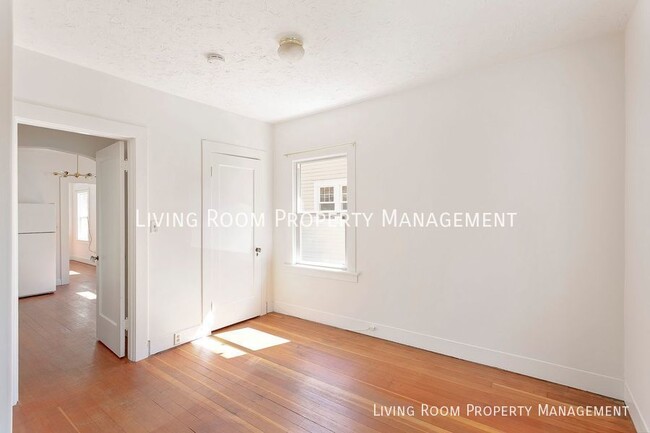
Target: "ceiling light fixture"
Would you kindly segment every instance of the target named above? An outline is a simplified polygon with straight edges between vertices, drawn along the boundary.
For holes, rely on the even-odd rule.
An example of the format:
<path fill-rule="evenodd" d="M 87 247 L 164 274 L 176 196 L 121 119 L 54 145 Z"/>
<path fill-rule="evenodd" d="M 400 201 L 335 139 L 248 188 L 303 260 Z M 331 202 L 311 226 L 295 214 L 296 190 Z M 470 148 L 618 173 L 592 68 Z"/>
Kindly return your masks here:
<path fill-rule="evenodd" d="M 302 40 L 296 37 L 288 37 L 280 40 L 278 50 L 277 50 L 279 57 L 291 63 L 299 61 L 304 55 L 305 50 L 304 49 Z"/>
<path fill-rule="evenodd" d="M 226 62 L 225 61 L 225 59 L 223 55 L 216 53 L 208 53 L 206 56 L 208 63 Z"/>
<path fill-rule="evenodd" d="M 91 178 L 96 177 L 96 175 L 90 172 L 86 173 L 79 173 L 79 155 L 76 155 L 76 172 L 72 173 L 68 171 L 59 171 L 53 172 L 53 175 L 63 178 L 71 177 L 80 178 L 90 179 Z"/>

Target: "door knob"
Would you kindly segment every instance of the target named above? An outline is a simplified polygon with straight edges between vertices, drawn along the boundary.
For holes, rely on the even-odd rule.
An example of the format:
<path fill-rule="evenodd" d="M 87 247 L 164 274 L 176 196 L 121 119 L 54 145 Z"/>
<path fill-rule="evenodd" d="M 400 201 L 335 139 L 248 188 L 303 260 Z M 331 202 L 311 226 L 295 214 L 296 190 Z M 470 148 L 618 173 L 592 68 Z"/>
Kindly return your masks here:
<path fill-rule="evenodd" d="M 261 252 L 262 251 L 260 247 L 256 247 L 255 249 L 256 257 L 257 255 L 258 257 Z"/>

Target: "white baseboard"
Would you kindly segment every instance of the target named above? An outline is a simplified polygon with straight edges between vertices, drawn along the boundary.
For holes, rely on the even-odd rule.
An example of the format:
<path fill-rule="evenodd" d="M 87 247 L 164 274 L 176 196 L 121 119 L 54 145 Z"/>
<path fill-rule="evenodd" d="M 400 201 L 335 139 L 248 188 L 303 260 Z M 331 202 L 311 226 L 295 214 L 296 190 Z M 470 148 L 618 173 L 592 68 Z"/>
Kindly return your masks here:
<path fill-rule="evenodd" d="M 73 261 L 75 261 L 86 264 L 94 266 L 96 266 L 96 263 L 91 260 L 90 259 L 76 256 L 70 256 L 69 259 Z"/>
<path fill-rule="evenodd" d="M 180 341 L 178 344 L 174 344 L 174 333 L 156 336 L 153 336 L 150 341 L 150 355 L 167 350 L 181 344 L 187 343 L 210 334 L 210 332 L 205 331 L 201 324 L 193 327 L 176 332 L 180 335 Z"/>
<path fill-rule="evenodd" d="M 649 433 L 650 430 L 638 407 L 633 395 L 631 392 L 627 383 L 625 383 L 625 395 L 624 400 L 629 408 L 630 414 L 635 426 L 637 433 Z"/>
<path fill-rule="evenodd" d="M 340 328 L 349 330 L 454 357 L 506 370 L 564 385 L 619 399 L 624 399 L 624 384 L 623 379 L 613 377 L 515 354 L 500 351 L 446 339 L 372 322 L 365 321 L 300 306 L 276 301 L 274 305 L 274 311 Z M 372 325 L 376 328 L 372 331 L 368 330 Z"/>

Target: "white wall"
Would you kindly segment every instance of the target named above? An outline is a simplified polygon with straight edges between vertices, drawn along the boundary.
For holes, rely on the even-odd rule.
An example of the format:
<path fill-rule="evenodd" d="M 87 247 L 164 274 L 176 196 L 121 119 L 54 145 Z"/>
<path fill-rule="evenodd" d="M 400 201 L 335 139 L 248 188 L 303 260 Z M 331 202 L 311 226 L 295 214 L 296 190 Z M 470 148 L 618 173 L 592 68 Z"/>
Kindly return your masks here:
<path fill-rule="evenodd" d="M 625 281 L 625 363 L 626 401 L 631 404 L 633 417 L 638 431 L 649 432 L 650 420 L 650 234 L 649 228 L 650 216 L 650 0 L 640 0 L 626 29 L 626 106 L 627 128 L 626 159 L 626 217 L 625 254 L 626 260 Z"/>
<path fill-rule="evenodd" d="M 482 68 L 429 85 L 274 126 L 275 166 L 275 207 L 291 211 L 291 168 L 285 152 L 356 142 L 357 211 L 380 213 L 382 208 L 396 208 L 407 211 L 518 211 L 515 229 L 405 229 L 359 228 L 357 234 L 358 283 L 306 276 L 288 270 L 284 263 L 291 261 L 290 231 L 284 227 L 274 232 L 274 276 L 275 310 L 351 329 L 365 329 L 372 323 L 378 328 L 370 334 L 617 397 L 623 396 L 623 297 L 624 81 L 622 37 L 611 36 L 548 52 L 500 65 Z"/>
<path fill-rule="evenodd" d="M 17 48 L 15 55 L 15 98 L 30 102 L 147 127 L 148 132 L 149 204 L 151 212 L 201 212 L 201 140 L 206 139 L 271 151 L 271 134 L 269 125 L 138 85 L 95 71 L 22 49 Z M 172 347 L 174 333 L 185 330 L 183 339 L 191 338 L 193 330 L 201 324 L 201 231 L 199 227 L 163 228 L 149 236 L 150 336 L 151 346 L 155 351 Z M 270 213 L 271 161 L 269 157 L 265 163 L 267 178 L 264 184 L 268 186 L 264 194 L 265 210 Z M 269 226 L 260 245 L 264 251 L 269 251 L 271 235 Z M 266 280 L 270 256 L 265 255 L 263 282 Z"/>
<path fill-rule="evenodd" d="M 11 380 L 13 359 L 12 350 L 13 317 L 15 304 L 12 298 L 11 285 L 13 271 L 11 262 L 12 250 L 12 202 L 14 181 L 12 181 L 14 156 L 12 140 L 12 49 L 12 17 L 11 0 L 0 0 L 0 431 L 11 431 L 11 411 L 12 393 Z"/>
<path fill-rule="evenodd" d="M 62 266 L 61 259 L 61 242 L 69 243 L 67 238 L 60 239 L 62 232 L 68 233 L 68 229 L 62 231 L 62 225 L 69 222 L 61 220 L 59 178 L 53 175 L 53 171 L 67 171 L 74 172 L 78 169 L 76 165 L 77 157 L 73 154 L 46 149 L 18 148 L 18 203 L 52 203 L 56 204 L 57 224 L 57 251 L 56 256 L 57 284 L 61 284 L 62 276 L 62 270 L 67 272 L 68 266 Z M 85 157 L 79 157 L 79 172 L 95 172 L 95 161 Z M 64 185 L 63 193 L 68 194 L 68 183 L 73 179 L 68 179 Z"/>

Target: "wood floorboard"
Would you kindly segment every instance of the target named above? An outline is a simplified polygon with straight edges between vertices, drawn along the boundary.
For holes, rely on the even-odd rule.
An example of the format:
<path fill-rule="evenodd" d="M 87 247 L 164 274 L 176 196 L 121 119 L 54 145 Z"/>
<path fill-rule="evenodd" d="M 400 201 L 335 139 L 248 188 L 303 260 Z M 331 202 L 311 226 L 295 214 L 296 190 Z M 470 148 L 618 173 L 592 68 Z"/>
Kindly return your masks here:
<path fill-rule="evenodd" d="M 56 294 L 20 299 L 20 402 L 14 409 L 14 432 L 19 433 L 131 433 L 294 432 L 298 433 L 449 432 L 456 433 L 517 432 L 581 432 L 626 433 L 635 431 L 629 417 L 539 416 L 536 412 L 539 404 L 579 407 L 623 404 L 606 397 L 343 330 L 274 313 L 215 332 L 212 336 L 160 353 L 136 364 L 116 357 L 95 339 L 95 300 L 82 296 L 79 292 L 95 293 L 94 267 L 72 261 L 70 284 L 58 287 Z M 466 404 L 532 406 L 532 416 L 480 416 L 465 414 Z M 418 411 L 421 404 L 462 407 L 459 416 L 428 416 Z M 415 416 L 375 416 L 375 407 L 415 407 Z M 277 344 L 262 348 L 251 346 L 279 337 Z M 231 331 L 248 334 L 239 340 L 233 340 Z"/>

